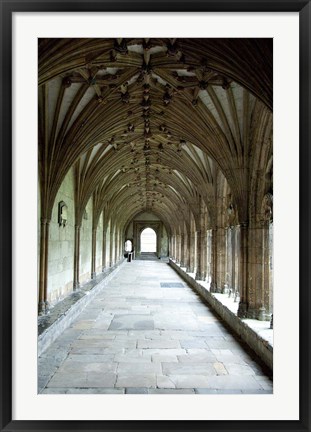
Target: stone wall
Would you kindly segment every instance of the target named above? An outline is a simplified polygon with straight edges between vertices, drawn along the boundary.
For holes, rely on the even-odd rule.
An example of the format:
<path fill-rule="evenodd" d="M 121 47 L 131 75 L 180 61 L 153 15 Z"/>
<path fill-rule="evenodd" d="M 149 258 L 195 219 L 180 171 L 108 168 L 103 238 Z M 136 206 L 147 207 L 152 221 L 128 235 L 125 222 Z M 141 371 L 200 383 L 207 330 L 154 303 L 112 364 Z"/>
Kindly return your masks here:
<path fill-rule="evenodd" d="M 73 290 L 73 267 L 74 245 L 74 194 L 73 171 L 70 170 L 64 180 L 57 194 L 54 205 L 50 224 L 49 241 L 48 277 L 48 301 L 51 305 L 55 303 L 68 294 Z M 66 226 L 59 226 L 58 219 L 58 203 L 63 200 L 68 208 L 68 218 Z"/>

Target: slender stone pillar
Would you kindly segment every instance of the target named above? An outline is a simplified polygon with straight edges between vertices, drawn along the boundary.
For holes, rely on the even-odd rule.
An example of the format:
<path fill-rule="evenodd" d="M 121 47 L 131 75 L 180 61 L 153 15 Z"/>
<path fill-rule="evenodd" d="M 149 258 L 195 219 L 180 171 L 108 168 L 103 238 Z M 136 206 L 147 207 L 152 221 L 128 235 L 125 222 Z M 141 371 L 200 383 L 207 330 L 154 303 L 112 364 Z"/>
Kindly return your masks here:
<path fill-rule="evenodd" d="M 105 272 L 106 268 L 106 249 L 107 245 L 106 238 L 106 227 L 104 225 L 104 220 L 103 222 L 103 233 L 102 250 L 102 272 Z"/>
<path fill-rule="evenodd" d="M 185 266 L 185 237 L 184 233 L 181 233 L 181 251 L 180 266 L 183 267 Z"/>
<path fill-rule="evenodd" d="M 110 261 L 109 266 L 112 267 L 113 267 L 114 263 L 114 236 L 113 234 L 114 230 L 111 222 L 110 229 Z"/>
<path fill-rule="evenodd" d="M 115 263 L 117 264 L 119 261 L 119 253 L 120 249 L 119 248 L 120 244 L 119 243 L 119 230 L 120 229 L 116 228 L 115 235 Z"/>
<path fill-rule="evenodd" d="M 240 300 L 237 315 L 242 318 L 247 318 L 248 302 L 248 233 L 249 235 L 248 228 L 248 223 L 240 223 L 240 261 L 239 282 Z"/>
<path fill-rule="evenodd" d="M 80 265 L 80 225 L 75 225 L 75 229 L 74 248 L 74 271 L 73 286 L 73 290 L 74 290 L 78 289 L 80 284 L 79 281 L 79 275 L 80 269 L 79 271 Z"/>
<path fill-rule="evenodd" d="M 190 269 L 190 273 L 194 273 L 195 269 L 195 232 L 191 231 L 190 234 Z"/>
<path fill-rule="evenodd" d="M 217 250 L 217 227 L 212 229 L 211 236 L 211 276 L 210 291 L 213 292 L 218 292 L 217 281 L 217 257 L 218 259 Z"/>
<path fill-rule="evenodd" d="M 234 235 L 233 252 L 234 274 L 234 301 L 237 302 L 240 294 L 239 291 L 240 269 L 239 251 L 240 249 L 240 227 L 239 225 L 234 227 Z"/>
<path fill-rule="evenodd" d="M 212 231 L 213 230 L 209 229 L 206 234 L 206 238 L 207 244 L 206 243 L 207 259 L 206 257 L 207 266 L 206 270 L 207 278 L 208 282 L 211 282 L 212 268 Z"/>
<path fill-rule="evenodd" d="M 262 267 L 261 274 L 262 272 L 261 299 L 261 306 L 258 312 L 258 320 L 268 320 L 270 319 L 272 299 L 271 298 L 272 293 L 271 284 L 271 273 L 270 268 L 271 264 L 270 259 L 271 255 L 270 246 L 270 222 L 265 220 L 262 224 Z"/>
<path fill-rule="evenodd" d="M 202 240 L 201 231 L 197 231 L 196 234 L 196 268 L 195 279 L 198 280 L 204 280 L 203 278 L 202 269 L 203 265 L 202 260 L 202 252 L 201 254 L 202 248 Z"/>
<path fill-rule="evenodd" d="M 223 293 L 224 291 L 226 280 L 226 233 L 224 228 L 222 227 L 218 227 L 216 236 L 217 238 L 217 292 L 219 292 Z"/>
<path fill-rule="evenodd" d="M 39 302 L 38 309 L 39 315 L 45 314 L 48 310 L 49 305 L 47 299 L 47 284 L 48 262 L 48 252 L 49 230 L 49 226 L 50 220 L 45 218 L 41 218 L 40 239 L 40 250 L 39 273 Z"/>
<path fill-rule="evenodd" d="M 176 237 L 176 263 L 179 264 L 180 264 L 181 256 L 180 249 L 181 245 L 181 241 L 180 234 L 177 234 Z"/>
<path fill-rule="evenodd" d="M 249 318 L 256 319 L 264 315 L 264 310 L 262 300 L 263 269 L 264 265 L 263 260 L 263 229 L 260 223 L 252 221 L 252 223 L 248 229 L 248 274 L 247 297 L 247 317 Z"/>
<path fill-rule="evenodd" d="M 201 232 L 201 277 L 205 282 L 207 275 L 207 233 L 206 229 L 203 229 Z"/>
<path fill-rule="evenodd" d="M 190 234 L 188 231 L 186 235 L 185 250 L 185 261 L 186 271 L 189 272 L 190 272 Z"/>
<path fill-rule="evenodd" d="M 172 256 L 173 260 L 176 260 L 176 237 L 174 233 L 172 236 Z"/>
<path fill-rule="evenodd" d="M 225 230 L 225 249 L 226 253 L 225 268 L 225 284 L 223 290 L 224 293 L 228 293 L 232 291 L 232 244 L 231 242 L 232 238 L 231 233 L 232 231 L 230 227 L 226 227 Z"/>
<path fill-rule="evenodd" d="M 97 234 L 97 230 L 93 225 L 92 232 L 92 248 L 91 267 L 91 277 L 92 279 L 96 278 L 96 244 Z"/>
<path fill-rule="evenodd" d="M 206 274 L 205 270 L 204 261 L 206 261 L 206 252 L 205 254 L 206 246 L 206 238 L 205 231 L 197 231 L 197 245 L 196 243 L 197 249 L 196 255 L 197 257 L 197 265 L 195 279 L 204 281 L 206 278 Z"/>

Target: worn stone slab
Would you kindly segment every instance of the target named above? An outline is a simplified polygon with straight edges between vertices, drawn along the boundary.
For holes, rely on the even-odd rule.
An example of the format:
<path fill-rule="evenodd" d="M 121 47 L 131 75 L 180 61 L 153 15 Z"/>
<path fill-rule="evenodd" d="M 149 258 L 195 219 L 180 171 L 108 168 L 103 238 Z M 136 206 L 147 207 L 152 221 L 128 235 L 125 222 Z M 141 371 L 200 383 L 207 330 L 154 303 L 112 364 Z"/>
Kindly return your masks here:
<path fill-rule="evenodd" d="M 163 339 L 149 340 L 138 340 L 137 347 L 139 348 L 148 349 L 148 348 L 152 349 L 156 348 L 163 349 L 177 349 L 181 348 L 179 341 L 175 340 L 169 340 L 162 338 Z"/>
<path fill-rule="evenodd" d="M 145 375 L 154 374 L 161 374 L 162 372 L 161 364 L 157 363 L 147 362 L 136 364 L 130 362 L 128 363 L 123 362 L 118 364 L 117 371 L 118 377 L 132 375 L 130 376 L 138 375 L 142 375 L 147 374 Z"/>
<path fill-rule="evenodd" d="M 215 369 L 217 375 L 227 375 L 228 373 L 227 369 L 225 367 L 222 363 L 218 362 L 214 362 L 216 363 L 213 363 L 213 365 Z"/>
<path fill-rule="evenodd" d="M 249 375 L 255 375 L 255 371 L 250 367 L 247 365 L 232 363 L 233 364 L 225 362 L 225 366 L 227 370 L 230 375 L 236 375 L 240 376 Z"/>
<path fill-rule="evenodd" d="M 191 388 L 204 388 L 208 387 L 208 385 L 210 377 L 208 377 L 204 375 L 170 375 L 169 378 L 174 384 L 176 388 L 176 389 Z"/>
<path fill-rule="evenodd" d="M 71 373 L 62 373 L 58 372 L 60 373 L 55 374 L 48 384 L 48 387 L 77 387 L 81 388 L 98 387 L 114 387 L 116 379 L 116 375 L 112 373 L 106 373 L 106 374 L 95 372 Z"/>
<path fill-rule="evenodd" d="M 217 376 L 213 376 L 209 377 L 209 381 L 207 387 L 207 388 L 211 388 L 223 390 L 232 390 L 230 389 L 237 390 L 235 389 L 244 390 L 263 390 L 259 383 L 255 380 L 253 376 L 234 376 L 229 374 L 227 375 Z"/>
<path fill-rule="evenodd" d="M 201 348 L 205 349 L 207 346 L 203 338 L 198 338 L 194 339 L 180 340 L 180 345 L 181 347 L 186 349 L 197 348 Z"/>
<path fill-rule="evenodd" d="M 179 362 L 183 363 L 187 363 L 191 362 L 200 363 L 204 362 L 205 363 L 212 363 L 216 362 L 216 358 L 212 353 L 208 352 L 204 353 L 194 354 L 189 353 L 184 355 L 178 355 L 177 357 Z"/>
<path fill-rule="evenodd" d="M 152 362 L 178 362 L 178 359 L 176 355 L 164 354 L 155 354 L 151 356 Z"/>
<path fill-rule="evenodd" d="M 107 362 L 96 362 L 96 363 L 76 361 L 71 359 L 66 359 L 63 363 L 58 370 L 58 373 L 65 373 L 69 374 L 73 373 L 96 372 L 104 374 L 107 373 L 115 373 L 117 368 L 117 363 Z"/>
<path fill-rule="evenodd" d="M 77 347 L 73 348 L 70 350 L 70 354 L 81 355 L 93 355 L 120 354 L 124 354 L 126 348 L 114 347 L 105 348 L 101 347 L 92 347 L 86 346 L 84 347 Z"/>
<path fill-rule="evenodd" d="M 136 329 L 139 330 L 153 330 L 155 326 L 154 325 L 154 320 L 148 315 L 116 315 L 109 326 L 109 330 L 125 330 L 123 329 L 132 330 Z"/>
<path fill-rule="evenodd" d="M 212 364 L 208 363 L 193 363 L 195 362 L 187 363 L 167 363 L 163 362 L 162 365 L 163 374 L 166 375 L 216 375 L 216 372 Z"/>
<path fill-rule="evenodd" d="M 162 375 L 158 375 L 157 378 L 157 387 L 160 388 L 175 388 L 175 384 L 174 383 L 168 376 Z"/>
<path fill-rule="evenodd" d="M 105 363 L 109 363 L 113 361 L 115 356 L 114 354 L 93 355 L 89 354 L 84 354 L 86 355 L 80 354 L 69 354 L 68 359 L 68 360 L 76 362 L 87 363 L 85 364 L 92 363 L 101 363 L 101 362 Z"/>
<path fill-rule="evenodd" d="M 148 375 L 122 376 L 118 376 L 116 384 L 116 387 L 127 387 L 125 388 L 133 387 L 137 388 L 138 387 L 145 387 L 149 388 L 152 387 L 156 387 L 156 375 L 154 374 L 150 374 Z"/>
<path fill-rule="evenodd" d="M 136 348 L 137 342 L 136 344 L 136 340 L 121 340 L 123 341 L 113 340 L 89 339 L 85 340 L 79 339 L 72 344 L 72 349 L 85 348 L 97 348 L 122 349 L 120 348 L 127 349 L 132 349 Z"/>
<path fill-rule="evenodd" d="M 168 356 L 175 355 L 184 355 L 187 353 L 185 349 L 144 349 L 142 350 L 142 354 L 143 356 L 158 355 L 170 355 Z"/>

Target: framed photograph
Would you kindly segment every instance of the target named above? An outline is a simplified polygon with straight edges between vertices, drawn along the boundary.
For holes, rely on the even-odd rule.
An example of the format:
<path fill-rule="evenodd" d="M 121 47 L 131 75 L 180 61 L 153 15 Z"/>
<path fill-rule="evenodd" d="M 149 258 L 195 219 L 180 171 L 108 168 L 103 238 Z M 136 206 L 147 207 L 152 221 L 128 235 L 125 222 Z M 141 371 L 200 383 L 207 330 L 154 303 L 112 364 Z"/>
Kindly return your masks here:
<path fill-rule="evenodd" d="M 310 431 L 310 294 L 310 201 L 310 1 L 234 1 L 172 2 L 114 1 L 74 2 L 1 0 L 1 154 L 1 430 L 105 430 L 255 430 Z M 184 293 L 189 284 L 221 317 L 221 324 L 216 322 L 211 311 L 204 314 L 196 298 Z M 128 270 L 102 297 L 96 287 L 113 279 L 122 266 Z M 227 327 L 254 350 L 258 359 L 239 350 Z M 158 265 L 146 276 L 137 266 L 139 262 L 148 267 L 153 262 Z M 176 299 L 181 303 L 179 319 L 171 307 Z M 179 275 L 177 280 L 163 266 L 167 262 Z M 97 294 L 99 301 L 89 312 L 87 306 Z M 83 320 L 75 325 L 74 320 L 83 309 Z M 143 293 L 143 285 L 149 283 L 151 291 Z M 132 359 L 125 364 L 125 353 Z"/>

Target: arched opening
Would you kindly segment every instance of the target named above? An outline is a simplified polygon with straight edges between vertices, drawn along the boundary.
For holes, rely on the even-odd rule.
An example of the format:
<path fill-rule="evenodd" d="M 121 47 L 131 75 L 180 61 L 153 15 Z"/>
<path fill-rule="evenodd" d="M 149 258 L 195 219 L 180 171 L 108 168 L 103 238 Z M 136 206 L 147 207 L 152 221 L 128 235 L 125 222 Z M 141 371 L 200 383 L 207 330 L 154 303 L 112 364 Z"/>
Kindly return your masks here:
<path fill-rule="evenodd" d="M 156 252 L 157 237 L 155 232 L 152 228 L 147 228 L 142 231 L 141 236 L 141 252 Z"/>
<path fill-rule="evenodd" d="M 131 252 L 132 250 L 132 241 L 130 240 L 126 240 L 125 243 L 125 251 L 127 252 Z"/>

